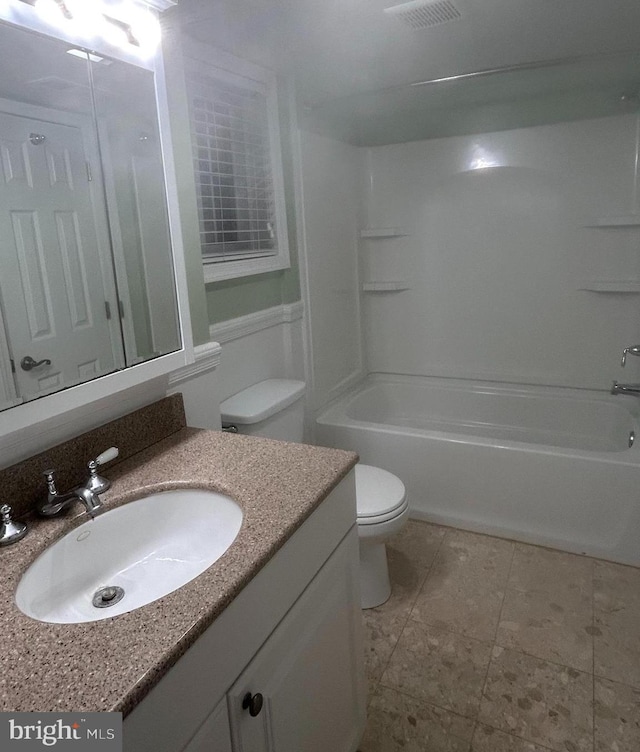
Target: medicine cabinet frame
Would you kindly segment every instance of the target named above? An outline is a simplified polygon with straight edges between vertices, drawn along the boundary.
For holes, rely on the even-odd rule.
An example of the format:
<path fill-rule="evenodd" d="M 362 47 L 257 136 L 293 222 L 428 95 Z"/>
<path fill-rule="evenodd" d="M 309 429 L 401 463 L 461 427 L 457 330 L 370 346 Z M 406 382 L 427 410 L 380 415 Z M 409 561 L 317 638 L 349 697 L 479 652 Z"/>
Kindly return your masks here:
<path fill-rule="evenodd" d="M 0 446 L 19 442 L 21 434 L 30 427 L 58 418 L 75 409 L 117 394 L 172 372 L 194 361 L 192 331 L 189 306 L 186 268 L 179 211 L 177 183 L 173 156 L 163 59 L 161 43 L 153 55 L 144 58 L 133 50 L 130 52 L 114 46 L 97 36 L 88 37 L 79 35 L 69 28 L 49 22 L 38 15 L 34 7 L 18 0 L 10 0 L 9 4 L 0 4 L 0 22 L 109 56 L 150 71 L 154 74 L 159 128 L 166 189 L 167 206 L 175 281 L 181 346 L 178 350 L 71 387 L 50 395 L 0 411 Z M 139 0 L 138 4 L 147 6 L 153 12 L 164 10 L 175 4 L 170 0 Z"/>

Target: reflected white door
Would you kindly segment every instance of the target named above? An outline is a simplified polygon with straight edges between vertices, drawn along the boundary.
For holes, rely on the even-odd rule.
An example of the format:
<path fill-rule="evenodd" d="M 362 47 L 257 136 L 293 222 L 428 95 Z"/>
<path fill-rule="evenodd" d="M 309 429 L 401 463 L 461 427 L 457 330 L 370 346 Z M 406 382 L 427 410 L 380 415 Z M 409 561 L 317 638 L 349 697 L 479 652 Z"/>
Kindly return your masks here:
<path fill-rule="evenodd" d="M 121 345 L 115 338 L 109 315 L 118 316 L 114 294 L 106 295 L 110 284 L 105 284 L 91 197 L 91 176 L 85 152 L 85 143 L 81 127 L 0 112 L 0 292 L 19 394 L 26 400 L 111 372 L 122 364 Z M 22 365 L 25 357 L 37 362 L 50 360 L 26 371 Z"/>
<path fill-rule="evenodd" d="M 22 399 L 18 397 L 16 390 L 15 380 L 12 372 L 10 355 L 3 318 L 2 308 L 0 305 L 0 411 L 21 403 Z"/>

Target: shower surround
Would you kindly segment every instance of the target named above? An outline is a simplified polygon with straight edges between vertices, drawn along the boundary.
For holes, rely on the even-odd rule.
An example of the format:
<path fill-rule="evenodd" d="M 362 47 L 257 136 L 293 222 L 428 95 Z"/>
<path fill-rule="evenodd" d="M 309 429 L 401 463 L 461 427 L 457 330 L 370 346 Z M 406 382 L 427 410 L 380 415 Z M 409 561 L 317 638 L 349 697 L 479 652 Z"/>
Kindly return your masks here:
<path fill-rule="evenodd" d="M 640 520 L 633 503 L 640 478 L 640 445 L 628 447 L 630 432 L 638 433 L 639 398 L 608 395 L 612 381 L 640 382 L 640 358 L 629 358 L 623 371 L 619 362 L 624 347 L 637 344 L 640 315 L 640 213 L 638 209 L 638 116 L 623 115 L 361 149 L 310 133 L 301 134 L 312 364 L 312 404 L 317 412 L 316 438 L 321 443 L 353 449 L 366 461 L 396 472 L 409 488 L 412 516 L 639 565 L 636 541 Z M 347 201 L 333 203 L 330 218 L 322 209 L 336 192 L 334 171 L 317 167 L 331 163 L 359 176 L 360 208 Z M 339 280 L 320 272 L 328 256 L 339 258 L 344 273 Z M 326 326 L 323 306 L 339 300 L 342 321 Z M 346 227 L 341 242 L 329 228 Z"/>
<path fill-rule="evenodd" d="M 624 372 L 619 366 L 623 347 L 637 343 L 640 314 L 640 215 L 638 208 L 636 165 L 638 117 L 627 115 L 363 149 L 363 226 L 397 229 L 402 235 L 360 240 L 362 282 L 404 281 L 408 290 L 363 293 L 363 320 L 369 372 L 449 377 L 608 390 L 613 379 L 640 382 L 640 359 L 630 359 Z"/>

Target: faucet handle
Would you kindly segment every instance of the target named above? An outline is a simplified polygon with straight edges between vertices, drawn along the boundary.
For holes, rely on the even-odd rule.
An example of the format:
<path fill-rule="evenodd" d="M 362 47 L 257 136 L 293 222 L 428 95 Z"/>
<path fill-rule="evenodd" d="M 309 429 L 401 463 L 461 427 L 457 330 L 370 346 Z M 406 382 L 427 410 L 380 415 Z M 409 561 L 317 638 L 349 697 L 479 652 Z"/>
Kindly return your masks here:
<path fill-rule="evenodd" d="M 41 499 L 37 505 L 37 510 L 40 515 L 47 517 L 53 516 L 61 512 L 65 507 L 57 490 L 55 478 L 55 469 L 47 469 L 42 471 L 47 483 L 48 491 L 46 499 Z"/>
<path fill-rule="evenodd" d="M 90 474 L 85 487 L 95 494 L 103 493 L 110 488 L 111 482 L 104 478 L 98 475 L 97 471 L 99 466 L 111 461 L 119 456 L 119 451 L 117 447 L 113 446 L 104 451 L 88 463 L 88 467 Z"/>
<path fill-rule="evenodd" d="M 92 460 L 97 466 L 108 463 L 119 456 L 119 450 L 116 446 L 112 446 L 100 454 L 98 456 L 95 460 Z"/>
<path fill-rule="evenodd" d="M 640 345 L 625 347 L 623 351 L 621 362 L 621 366 L 625 368 L 626 362 L 626 358 L 628 354 L 636 356 L 640 356 Z"/>
<path fill-rule="evenodd" d="M 58 493 L 56 488 L 55 481 L 55 469 L 48 469 L 43 471 L 48 487 L 48 492 L 51 497 L 57 496 Z"/>
<path fill-rule="evenodd" d="M 11 519 L 11 506 L 4 504 L 0 508 L 0 546 L 9 545 L 20 540 L 26 535 L 27 529 L 27 525 L 21 522 L 16 522 Z"/>

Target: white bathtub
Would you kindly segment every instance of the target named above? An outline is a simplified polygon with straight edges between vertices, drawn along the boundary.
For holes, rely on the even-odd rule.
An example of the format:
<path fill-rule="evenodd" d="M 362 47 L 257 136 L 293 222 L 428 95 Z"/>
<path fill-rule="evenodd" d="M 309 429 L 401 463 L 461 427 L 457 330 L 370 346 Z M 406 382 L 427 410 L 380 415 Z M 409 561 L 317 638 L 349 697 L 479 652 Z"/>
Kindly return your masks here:
<path fill-rule="evenodd" d="M 640 399 L 632 396 L 610 396 L 604 392 L 413 377 L 372 375 L 317 417 L 317 443 L 358 451 L 363 462 L 377 465 L 397 474 L 408 488 L 412 517 L 531 542 L 640 566 Z M 629 448 L 630 432 L 638 433 L 638 441 Z"/>

